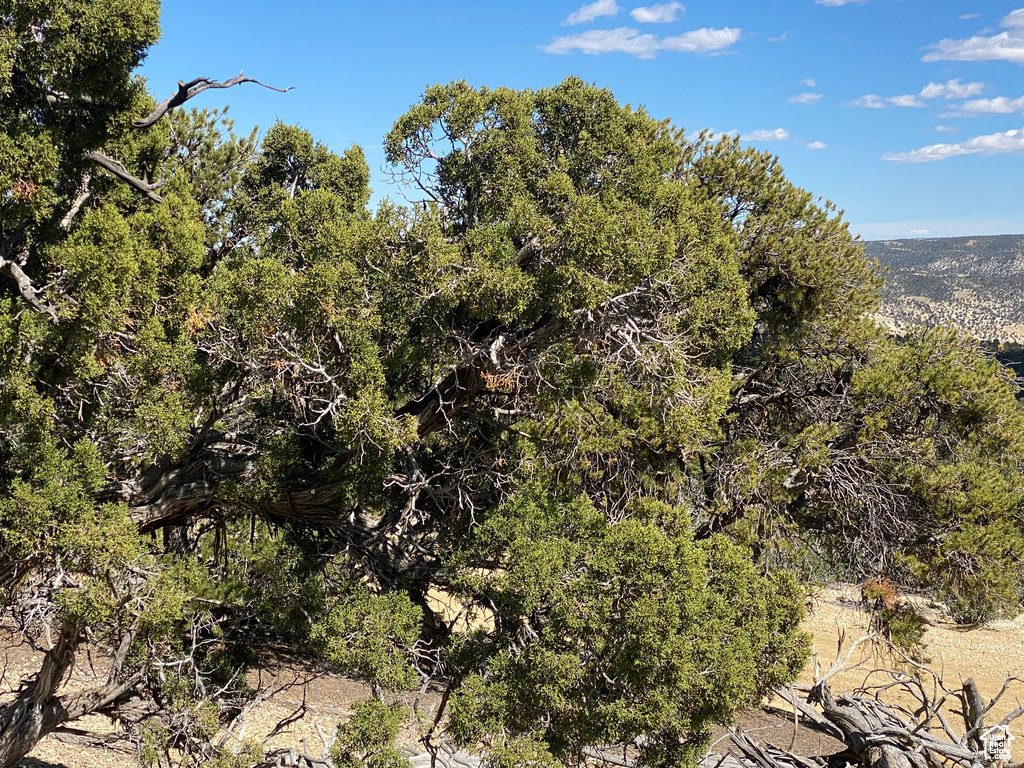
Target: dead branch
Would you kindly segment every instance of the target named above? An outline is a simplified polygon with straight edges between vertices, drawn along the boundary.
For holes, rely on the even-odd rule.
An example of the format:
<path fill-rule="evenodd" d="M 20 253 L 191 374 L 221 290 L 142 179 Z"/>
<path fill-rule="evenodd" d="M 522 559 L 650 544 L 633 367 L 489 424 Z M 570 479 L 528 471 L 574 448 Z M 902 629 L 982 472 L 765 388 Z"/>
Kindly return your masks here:
<path fill-rule="evenodd" d="M 0 273 L 5 274 L 13 280 L 22 298 L 36 311 L 49 317 L 51 322 L 58 323 L 58 314 L 55 306 L 39 299 L 40 290 L 34 287 L 29 277 L 16 262 L 0 257 Z"/>
<path fill-rule="evenodd" d="M 83 153 L 83 158 L 94 162 L 150 199 L 157 203 L 162 203 L 163 199 L 155 191 L 164 185 L 164 180 L 159 180 L 151 183 L 144 179 L 140 179 L 132 174 L 118 161 L 100 152 L 90 151 Z"/>
<path fill-rule="evenodd" d="M 69 231 L 74 220 L 84 204 L 92 194 L 89 186 L 91 179 L 91 175 L 87 171 L 83 176 L 79 189 L 68 211 L 62 219 L 59 226 L 65 231 Z"/>
<path fill-rule="evenodd" d="M 737 729 L 731 736 L 732 743 L 737 747 L 744 758 L 758 768 L 821 768 L 824 763 L 822 759 L 799 756 L 771 745 L 765 744 L 759 744 L 747 735 L 744 731 Z"/>
<path fill-rule="evenodd" d="M 104 733 L 63 726 L 58 728 L 50 736 L 63 743 L 79 746 L 98 747 L 106 747 L 126 741 L 128 735 L 123 732 L 114 732 Z"/>
<path fill-rule="evenodd" d="M 198 78 L 189 82 L 179 81 L 177 92 L 156 106 L 150 114 L 134 122 L 134 128 L 143 129 L 150 127 L 160 120 L 170 109 L 180 106 L 203 91 L 210 89 L 222 89 L 245 83 L 253 83 L 265 88 L 282 93 L 290 91 L 292 87 L 282 89 L 267 85 L 255 79 L 246 77 L 242 74 L 223 82 L 219 82 L 206 78 Z"/>
<path fill-rule="evenodd" d="M 863 662 L 854 659 L 853 651 L 866 640 L 878 638 L 869 636 L 856 641 L 845 654 L 841 640 L 834 664 L 823 675 L 816 669 L 815 682 L 804 703 L 792 691 L 781 688 L 774 692 L 792 705 L 795 710 L 820 727 L 840 732 L 850 755 L 867 768 L 937 768 L 954 765 L 964 768 L 977 768 L 990 763 L 981 737 L 985 716 L 992 706 L 986 707 L 976 684 L 968 679 L 958 691 L 948 687 L 939 674 L 904 656 L 912 672 L 872 669 L 855 692 L 842 695 L 834 695 L 827 681 L 840 672 L 855 668 Z M 948 701 L 960 701 L 966 731 L 962 737 L 953 731 L 942 711 Z M 752 755 L 734 738 L 751 768 L 782 768 L 792 766 L 792 761 L 766 758 L 764 754 Z M 1022 708 L 1004 718 L 1003 725 L 1024 712 Z M 1014 681 L 1009 679 L 1000 694 Z M 877 682 L 879 673 L 886 679 Z"/>
<path fill-rule="evenodd" d="M 843 733 L 828 719 L 807 703 L 790 691 L 783 687 L 779 687 L 774 691 L 778 696 L 794 707 L 794 710 L 828 734 L 839 740 L 843 740 Z"/>

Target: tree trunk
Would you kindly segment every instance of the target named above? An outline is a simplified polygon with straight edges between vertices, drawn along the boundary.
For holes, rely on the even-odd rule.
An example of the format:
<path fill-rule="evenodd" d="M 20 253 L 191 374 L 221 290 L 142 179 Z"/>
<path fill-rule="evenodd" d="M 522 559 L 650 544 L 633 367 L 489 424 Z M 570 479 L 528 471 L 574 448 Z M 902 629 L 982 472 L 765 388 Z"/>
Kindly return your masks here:
<path fill-rule="evenodd" d="M 12 766 L 34 748 L 37 742 L 57 726 L 59 714 L 53 707 L 56 692 L 66 675 L 73 666 L 81 628 L 76 622 L 63 622 L 55 646 L 45 654 L 40 670 L 34 681 L 21 691 L 15 700 L 0 711 L 0 768 Z"/>
<path fill-rule="evenodd" d="M 973 678 L 969 678 L 963 685 L 961 693 L 962 710 L 967 734 L 968 744 L 979 752 L 983 750 L 982 736 L 984 729 L 985 703 Z"/>
<path fill-rule="evenodd" d="M 76 621 L 65 621 L 61 625 L 57 641 L 52 649 L 46 653 L 36 678 L 19 693 L 14 701 L 0 709 L 0 768 L 9 768 L 30 752 L 40 740 L 66 723 L 111 706 L 136 684 L 138 676 L 119 679 L 134 635 L 130 632 L 125 635 L 113 659 L 107 682 L 103 686 L 60 696 L 56 693 L 74 665 L 76 651 L 79 645 L 82 628 Z"/>
<path fill-rule="evenodd" d="M 822 706 L 822 712 L 826 719 L 839 728 L 850 751 L 868 768 L 930 768 L 930 763 L 925 754 L 914 751 L 885 733 L 886 728 L 884 723 L 871 723 L 866 715 L 855 707 L 837 703 L 827 685 L 820 685 L 816 690 Z"/>

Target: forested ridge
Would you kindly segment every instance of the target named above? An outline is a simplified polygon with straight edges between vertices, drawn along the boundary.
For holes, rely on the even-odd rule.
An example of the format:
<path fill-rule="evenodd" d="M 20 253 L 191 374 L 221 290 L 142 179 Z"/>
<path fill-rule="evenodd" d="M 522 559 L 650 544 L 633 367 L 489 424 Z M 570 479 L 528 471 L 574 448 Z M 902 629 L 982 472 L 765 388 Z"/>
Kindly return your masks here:
<path fill-rule="evenodd" d="M 5 622 L 45 652 L 40 667 L 0 701 L 0 766 L 14 765 L 41 738 L 94 711 L 111 715 L 148 765 L 265 765 L 259 745 L 217 739 L 257 695 L 244 676 L 268 651 L 293 653 L 366 681 L 376 696 L 341 733 L 329 758 L 336 765 L 400 766 L 402 757 L 386 744 L 408 713 L 392 705 L 395 691 L 436 690 L 442 703 L 420 726 L 426 751 L 447 744 L 481 752 L 490 766 L 582 765 L 601 747 L 629 745 L 641 766 L 691 765 L 706 751 L 710 729 L 794 678 L 809 654 L 800 628 L 806 579 L 878 577 L 935 595 L 966 623 L 1020 610 L 1024 428 L 1012 376 L 965 334 L 936 328 L 896 340 L 874 321 L 883 276 L 833 206 L 790 184 L 774 156 L 704 133 L 693 137 L 575 77 L 541 90 L 431 85 L 383 138 L 387 159 L 411 203 L 370 207 L 369 171 L 359 146 L 337 153 L 294 125 L 236 137 L 223 114 L 204 108 L 224 87 L 263 87 L 251 79 L 183 81 L 160 103 L 134 71 L 160 32 L 156 0 L 0 0 L 0 365 L 0 568 Z M 60 685 L 84 648 L 110 670 L 101 686 L 68 692 Z M 441 612 L 428 597 L 445 593 L 457 610 Z"/>
<path fill-rule="evenodd" d="M 1020 344 L 1024 339 L 1024 305 L 1021 300 L 1024 283 L 1024 236 L 1019 235 L 991 236 L 877 241 L 865 243 L 869 257 L 875 258 L 888 270 L 878 318 L 898 332 L 914 326 L 941 326 L 958 328 L 980 339 L 999 344 Z"/>

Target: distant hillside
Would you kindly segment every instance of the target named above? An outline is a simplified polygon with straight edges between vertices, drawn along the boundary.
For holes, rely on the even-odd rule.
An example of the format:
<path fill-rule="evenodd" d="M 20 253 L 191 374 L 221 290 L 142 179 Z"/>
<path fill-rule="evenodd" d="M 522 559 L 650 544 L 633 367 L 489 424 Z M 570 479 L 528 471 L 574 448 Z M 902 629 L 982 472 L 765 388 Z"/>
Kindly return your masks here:
<path fill-rule="evenodd" d="M 898 332 L 912 325 L 946 325 L 964 329 L 980 339 L 1024 345 L 1024 235 L 875 241 L 865 243 L 868 254 L 889 268 L 879 319 Z"/>

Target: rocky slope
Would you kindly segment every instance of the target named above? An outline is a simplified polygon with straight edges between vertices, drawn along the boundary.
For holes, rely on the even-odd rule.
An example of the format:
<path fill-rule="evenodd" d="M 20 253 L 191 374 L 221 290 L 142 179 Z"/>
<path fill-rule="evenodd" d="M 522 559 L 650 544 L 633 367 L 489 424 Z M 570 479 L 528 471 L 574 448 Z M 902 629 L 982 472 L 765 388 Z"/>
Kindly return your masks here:
<path fill-rule="evenodd" d="M 1024 235 L 874 241 L 865 243 L 868 255 L 889 269 L 879 319 L 897 333 L 917 325 L 942 325 L 960 328 L 983 340 L 1024 344 Z"/>

